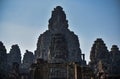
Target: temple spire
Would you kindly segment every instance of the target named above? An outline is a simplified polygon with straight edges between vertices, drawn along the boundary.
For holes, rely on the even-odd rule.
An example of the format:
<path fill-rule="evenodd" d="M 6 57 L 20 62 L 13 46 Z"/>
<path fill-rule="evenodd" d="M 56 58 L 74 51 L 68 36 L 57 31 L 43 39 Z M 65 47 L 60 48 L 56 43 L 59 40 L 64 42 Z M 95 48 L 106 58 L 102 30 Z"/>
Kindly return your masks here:
<path fill-rule="evenodd" d="M 55 8 L 54 9 L 52 12 L 51 18 L 49 20 L 49 25 L 48 26 L 49 30 L 56 31 L 58 32 L 59 31 L 65 28 L 68 28 L 68 21 L 66 20 L 66 16 L 65 12 L 64 12 L 62 7 L 60 6 L 58 6 Z"/>

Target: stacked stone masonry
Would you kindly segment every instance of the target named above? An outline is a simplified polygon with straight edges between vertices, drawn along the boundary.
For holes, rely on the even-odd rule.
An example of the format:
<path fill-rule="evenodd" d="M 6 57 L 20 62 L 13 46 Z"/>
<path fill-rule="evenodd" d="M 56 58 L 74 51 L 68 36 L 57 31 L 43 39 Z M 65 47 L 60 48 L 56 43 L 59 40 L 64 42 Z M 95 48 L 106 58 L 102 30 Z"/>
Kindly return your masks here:
<path fill-rule="evenodd" d="M 95 40 L 90 52 L 90 60 L 89 64 L 86 64 L 85 57 L 85 55 L 81 52 L 80 45 L 78 38 L 78 37 L 74 32 L 70 31 L 68 21 L 66 18 L 66 15 L 62 7 L 58 6 L 52 11 L 52 14 L 50 20 L 49 18 L 48 30 L 47 30 L 42 34 L 40 34 L 40 35 L 37 42 L 37 47 L 34 53 L 34 55 L 31 51 L 27 50 L 26 51 L 23 57 L 23 59 L 21 62 L 21 52 L 19 47 L 17 44 L 13 45 L 12 46 L 9 53 L 7 53 L 6 49 L 3 43 L 0 40 L 0 79 L 120 79 L 120 51 L 117 45 L 113 45 L 110 51 L 108 50 L 106 45 L 102 39 L 98 38 Z"/>

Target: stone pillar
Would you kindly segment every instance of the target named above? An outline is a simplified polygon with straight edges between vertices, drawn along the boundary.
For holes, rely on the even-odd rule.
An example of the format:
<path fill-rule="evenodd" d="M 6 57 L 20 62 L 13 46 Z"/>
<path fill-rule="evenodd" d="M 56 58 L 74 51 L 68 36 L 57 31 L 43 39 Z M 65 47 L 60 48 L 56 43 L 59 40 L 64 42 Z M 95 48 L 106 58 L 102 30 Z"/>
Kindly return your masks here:
<path fill-rule="evenodd" d="M 67 79 L 69 79 L 69 65 L 67 63 Z"/>
<path fill-rule="evenodd" d="M 85 61 L 85 54 L 81 54 L 82 56 L 82 60 Z"/>
<path fill-rule="evenodd" d="M 78 65 L 74 64 L 74 69 L 75 75 L 75 79 L 77 79 L 77 66 Z"/>

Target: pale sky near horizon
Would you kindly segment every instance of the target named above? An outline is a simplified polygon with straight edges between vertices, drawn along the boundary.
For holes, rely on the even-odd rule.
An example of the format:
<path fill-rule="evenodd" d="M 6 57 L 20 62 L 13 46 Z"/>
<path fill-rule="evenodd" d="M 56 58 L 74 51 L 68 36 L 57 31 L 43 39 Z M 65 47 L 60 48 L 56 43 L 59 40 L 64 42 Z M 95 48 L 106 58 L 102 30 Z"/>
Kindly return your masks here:
<path fill-rule="evenodd" d="M 51 11 L 57 6 L 62 6 L 64 11 L 65 11 L 66 15 L 69 24 L 69 28 L 72 32 L 73 30 L 75 34 L 78 35 L 80 43 L 80 47 L 82 51 L 82 53 L 85 53 L 86 60 L 89 61 L 89 56 L 92 45 L 96 39 L 97 38 L 102 38 L 107 46 L 109 51 L 110 51 L 110 49 L 113 44 L 118 45 L 119 49 L 120 47 L 120 0 L 68 0 L 70 1 L 66 0 L 0 0 L 0 42 L 1 40 L 4 44 L 7 50 L 7 54 L 8 53 L 11 47 L 11 45 L 16 44 L 18 44 L 21 50 L 22 55 L 24 54 L 26 49 L 27 49 L 33 52 L 36 48 L 37 41 L 40 34 L 41 34 L 48 29 L 48 21 L 51 16 Z"/>

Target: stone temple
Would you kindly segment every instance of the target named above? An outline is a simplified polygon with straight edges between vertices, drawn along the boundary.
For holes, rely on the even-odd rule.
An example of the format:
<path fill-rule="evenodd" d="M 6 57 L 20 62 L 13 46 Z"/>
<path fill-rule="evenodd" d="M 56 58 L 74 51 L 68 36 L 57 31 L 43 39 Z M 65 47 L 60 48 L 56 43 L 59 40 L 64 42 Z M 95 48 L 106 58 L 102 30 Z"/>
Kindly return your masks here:
<path fill-rule="evenodd" d="M 36 48 L 35 54 L 36 58 L 41 58 L 52 63 L 56 62 L 60 63 L 65 62 L 78 62 L 82 64 L 85 64 L 85 62 L 82 58 L 81 55 L 82 55 L 79 42 L 77 35 L 73 34 L 75 33 L 71 31 L 67 28 L 69 27 L 68 22 L 66 19 L 66 15 L 62 8 L 63 7 L 57 6 L 52 12 L 51 18 L 49 20 L 48 30 L 39 36 L 37 46 L 37 50 Z M 55 60 L 57 61 L 54 61 Z"/>
<path fill-rule="evenodd" d="M 66 19 L 66 15 L 62 7 L 58 6 L 52 11 L 51 19 L 50 17 L 49 21 L 48 28 L 44 33 L 39 36 L 37 44 L 37 47 L 34 53 L 34 55 L 31 51 L 27 50 L 26 51 L 23 57 L 23 59 L 21 62 L 21 52 L 19 47 L 18 44 L 12 45 L 10 51 L 7 55 L 7 51 L 3 43 L 0 40 L 0 79 L 120 79 L 120 51 L 117 45 L 113 45 L 110 52 L 109 50 L 108 50 L 106 45 L 102 39 L 103 38 L 97 38 L 97 40 L 95 40 L 90 52 L 90 60 L 89 64 L 86 64 L 85 55 L 81 52 L 80 45 L 78 38 L 78 36 L 73 32 L 69 30 L 68 20 Z"/>

